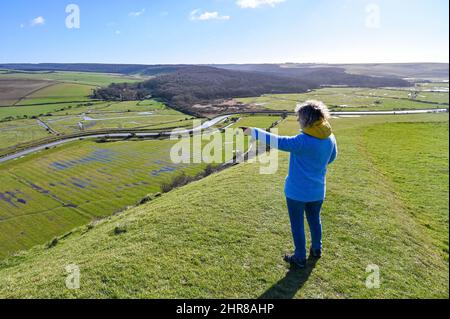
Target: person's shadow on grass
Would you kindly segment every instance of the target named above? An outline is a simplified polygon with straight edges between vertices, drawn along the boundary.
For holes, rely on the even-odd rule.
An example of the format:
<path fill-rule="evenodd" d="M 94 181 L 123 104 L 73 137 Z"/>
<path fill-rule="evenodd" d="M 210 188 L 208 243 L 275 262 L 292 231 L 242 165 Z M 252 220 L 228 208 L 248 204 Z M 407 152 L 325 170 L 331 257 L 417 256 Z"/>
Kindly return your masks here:
<path fill-rule="evenodd" d="M 307 281 L 316 265 L 318 259 L 314 258 L 309 258 L 306 265 L 305 269 L 299 269 L 292 266 L 284 278 L 280 280 L 260 296 L 258 299 L 292 299 L 296 294 L 304 285 Z"/>

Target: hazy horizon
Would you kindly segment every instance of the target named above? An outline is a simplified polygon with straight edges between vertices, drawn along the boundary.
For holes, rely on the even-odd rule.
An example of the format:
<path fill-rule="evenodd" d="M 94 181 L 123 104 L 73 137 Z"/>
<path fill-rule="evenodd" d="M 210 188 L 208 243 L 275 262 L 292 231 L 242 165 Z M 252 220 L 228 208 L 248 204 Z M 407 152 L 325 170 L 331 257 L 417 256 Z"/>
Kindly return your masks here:
<path fill-rule="evenodd" d="M 200 66 L 205 65 L 209 66 L 220 65 L 256 65 L 260 64 L 275 65 L 285 65 L 289 64 L 306 65 L 368 65 L 393 64 L 450 64 L 449 62 L 432 62 L 434 61 L 426 62 L 373 62 L 339 63 L 317 62 L 265 62 L 257 63 L 259 62 L 226 63 L 228 62 L 220 63 L 149 63 L 134 63 L 130 62 L 124 63 L 119 63 L 93 62 L 59 62 L 45 61 L 43 62 L 1 62 L 0 64 L 31 64 L 35 65 L 40 64 L 102 64 L 109 65 L 107 64 L 116 65 L 179 65 L 195 65 Z"/>

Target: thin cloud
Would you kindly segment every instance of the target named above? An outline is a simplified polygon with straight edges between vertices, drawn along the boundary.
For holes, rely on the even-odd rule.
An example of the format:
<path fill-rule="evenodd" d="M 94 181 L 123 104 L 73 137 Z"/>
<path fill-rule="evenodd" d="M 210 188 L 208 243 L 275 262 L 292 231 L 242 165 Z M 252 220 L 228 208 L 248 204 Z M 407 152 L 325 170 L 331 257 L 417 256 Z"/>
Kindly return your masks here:
<path fill-rule="evenodd" d="M 211 12 L 205 11 L 203 12 L 199 9 L 195 9 L 197 10 L 193 10 L 190 14 L 190 20 L 195 21 L 199 21 L 218 20 L 228 20 L 232 17 L 225 15 L 220 15 L 218 11 Z"/>
<path fill-rule="evenodd" d="M 236 4 L 240 7 L 243 8 L 250 8 L 252 9 L 257 8 L 263 6 L 269 6 L 274 7 L 279 4 L 284 2 L 286 0 L 237 0 Z"/>
<path fill-rule="evenodd" d="M 137 17 L 141 16 L 145 13 L 146 9 L 141 9 L 143 10 L 131 12 L 130 11 L 129 16 L 133 17 Z"/>
<path fill-rule="evenodd" d="M 33 26 L 37 26 L 44 25 L 46 20 L 45 21 L 44 17 L 40 16 L 38 17 L 37 17 L 32 20 L 31 19 L 30 25 Z"/>

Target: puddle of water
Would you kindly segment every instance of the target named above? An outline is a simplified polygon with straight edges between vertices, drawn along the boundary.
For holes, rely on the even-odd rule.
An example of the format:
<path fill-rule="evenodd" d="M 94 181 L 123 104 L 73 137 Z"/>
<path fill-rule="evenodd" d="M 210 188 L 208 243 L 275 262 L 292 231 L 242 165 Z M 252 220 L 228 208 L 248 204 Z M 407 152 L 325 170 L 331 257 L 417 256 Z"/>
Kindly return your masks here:
<path fill-rule="evenodd" d="M 0 192 L 0 201 L 2 201 L 16 208 L 20 207 L 19 206 L 18 204 L 20 204 L 24 205 L 28 202 L 23 198 L 18 196 L 22 193 L 19 191 L 14 192 L 12 191 L 7 191 L 5 192 Z"/>
<path fill-rule="evenodd" d="M 163 173 L 172 172 L 176 170 L 176 168 L 168 166 L 164 167 L 160 168 L 162 169 L 157 170 L 153 170 L 151 173 L 151 175 L 155 177 L 158 176 Z"/>
<path fill-rule="evenodd" d="M 59 161 L 51 163 L 48 167 L 58 170 L 63 170 L 75 167 L 76 166 L 93 162 L 107 163 L 111 162 L 114 154 L 111 150 L 105 149 L 99 149 L 86 156 L 79 159 L 67 161 Z"/>

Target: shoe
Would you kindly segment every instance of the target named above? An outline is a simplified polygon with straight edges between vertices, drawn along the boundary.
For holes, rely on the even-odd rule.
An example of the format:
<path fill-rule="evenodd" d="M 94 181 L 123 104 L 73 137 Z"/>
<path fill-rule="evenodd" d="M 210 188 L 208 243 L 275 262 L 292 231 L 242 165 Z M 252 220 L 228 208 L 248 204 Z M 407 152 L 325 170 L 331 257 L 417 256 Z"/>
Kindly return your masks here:
<path fill-rule="evenodd" d="M 293 266 L 295 266 L 301 269 L 305 268 L 306 266 L 306 260 L 301 260 L 296 257 L 293 255 L 285 255 L 284 260 L 286 262 Z"/>
<path fill-rule="evenodd" d="M 310 257 L 319 259 L 320 258 L 322 257 L 322 250 L 314 250 L 312 247 L 310 250 Z"/>

